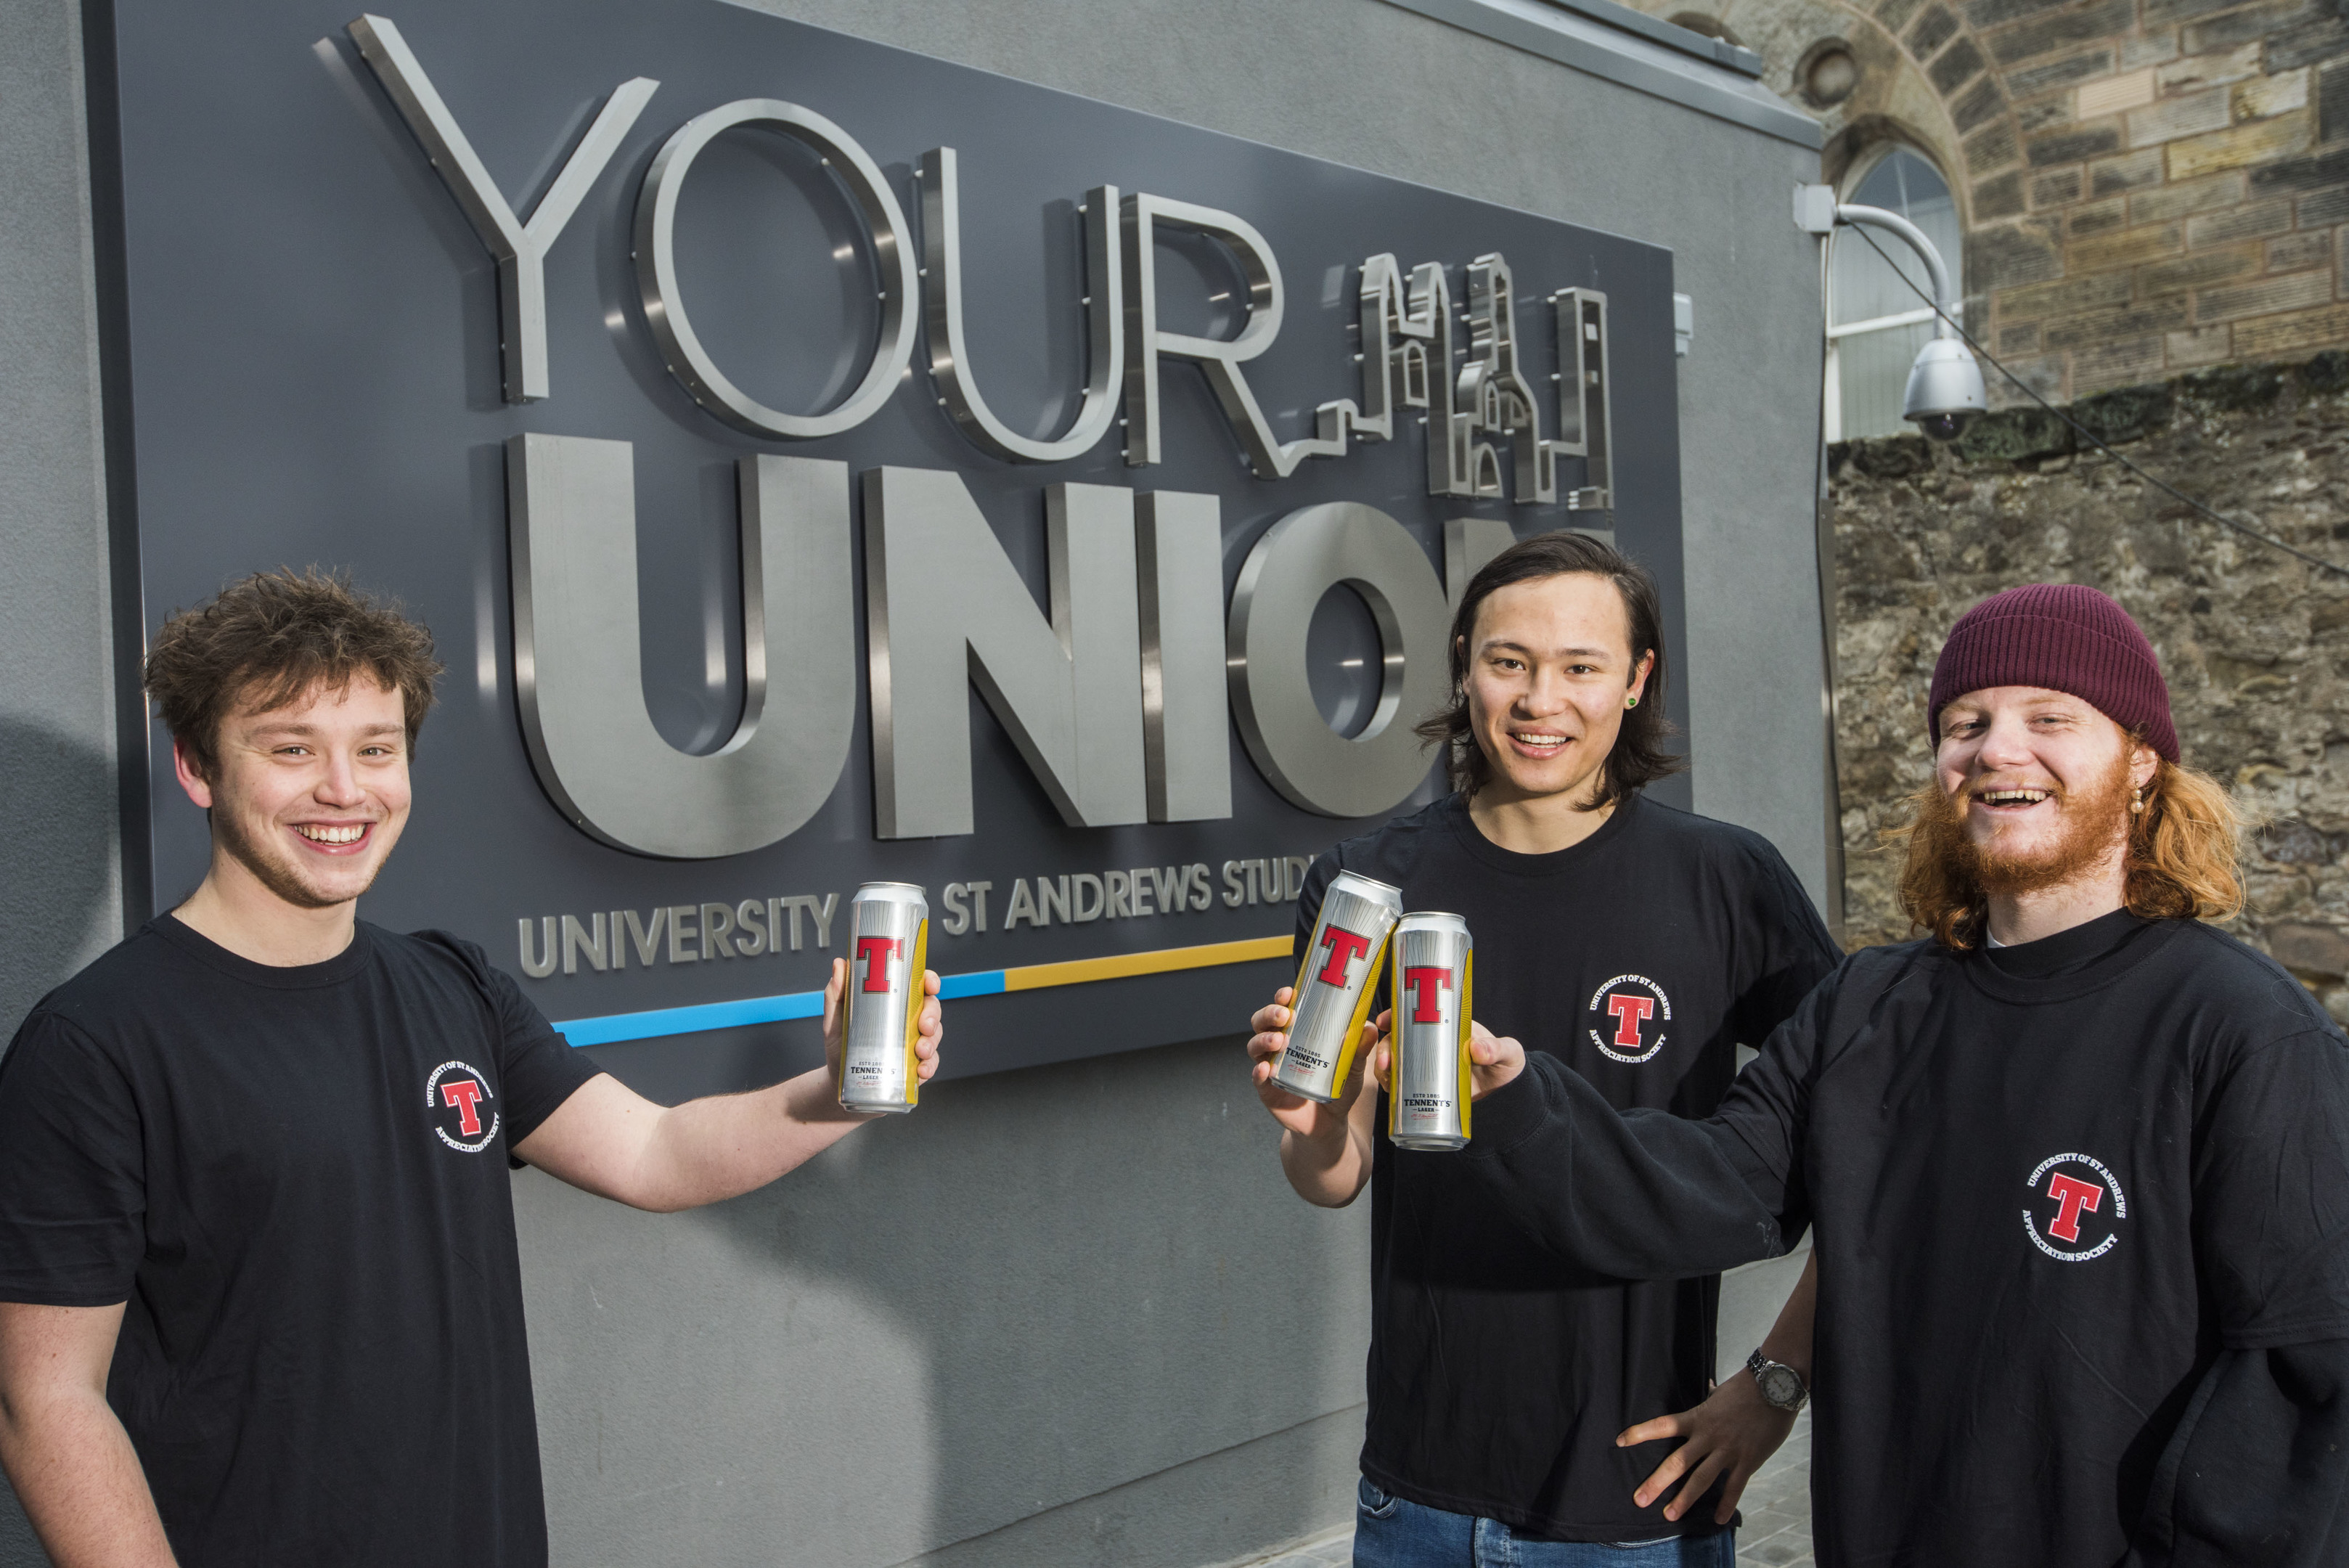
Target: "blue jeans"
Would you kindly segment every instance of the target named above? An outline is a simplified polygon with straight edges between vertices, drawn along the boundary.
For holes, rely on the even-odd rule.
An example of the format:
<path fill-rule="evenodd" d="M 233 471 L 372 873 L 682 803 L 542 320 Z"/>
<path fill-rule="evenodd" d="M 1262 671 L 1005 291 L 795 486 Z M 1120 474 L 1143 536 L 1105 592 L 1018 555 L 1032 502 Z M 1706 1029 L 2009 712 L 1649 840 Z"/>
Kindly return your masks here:
<path fill-rule="evenodd" d="M 1500 1521 L 1439 1511 L 1390 1494 L 1364 1477 L 1359 1484 L 1353 1568 L 1734 1568 L 1733 1531 L 1616 1544 L 1535 1540 L 1519 1537 Z"/>

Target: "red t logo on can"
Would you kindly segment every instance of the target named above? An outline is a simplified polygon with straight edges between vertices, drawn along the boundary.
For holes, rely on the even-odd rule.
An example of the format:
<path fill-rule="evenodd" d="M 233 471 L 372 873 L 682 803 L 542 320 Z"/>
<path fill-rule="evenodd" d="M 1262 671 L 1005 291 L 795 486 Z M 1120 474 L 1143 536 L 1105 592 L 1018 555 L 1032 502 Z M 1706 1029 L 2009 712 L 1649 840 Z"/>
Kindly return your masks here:
<path fill-rule="evenodd" d="M 1453 987 L 1453 980 L 1450 969 L 1435 966 L 1410 966 L 1404 970 L 1405 984 L 1413 996 L 1412 1022 L 1419 1023 L 1439 1023 L 1443 1022 L 1439 993 Z"/>
<path fill-rule="evenodd" d="M 889 989 L 889 961 L 902 952 L 903 940 L 883 937 L 861 936 L 856 939 L 858 961 L 864 965 L 864 976 L 861 990 L 867 993 L 886 993 Z"/>
<path fill-rule="evenodd" d="M 1371 944 L 1366 937 L 1332 925 L 1324 933 L 1323 944 L 1330 952 L 1330 960 L 1317 977 L 1322 983 L 1343 988 L 1348 982 L 1348 974 L 1351 962 L 1368 955 Z"/>

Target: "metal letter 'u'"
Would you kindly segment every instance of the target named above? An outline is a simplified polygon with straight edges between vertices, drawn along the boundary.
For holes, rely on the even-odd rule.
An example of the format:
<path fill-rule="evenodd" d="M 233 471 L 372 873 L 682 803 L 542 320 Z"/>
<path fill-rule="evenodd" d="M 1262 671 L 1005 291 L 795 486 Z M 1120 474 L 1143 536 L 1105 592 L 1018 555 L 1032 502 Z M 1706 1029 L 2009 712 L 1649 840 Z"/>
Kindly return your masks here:
<path fill-rule="evenodd" d="M 522 727 L 538 780 L 566 817 L 593 836 L 624 850 L 668 858 L 712 858 L 756 851 L 800 829 L 829 799 L 846 760 L 855 705 L 848 469 L 843 462 L 758 455 L 739 463 L 745 690 L 742 717 L 732 737 L 714 753 L 692 756 L 671 746 L 654 727 L 643 698 L 632 446 L 621 441 L 524 433 L 509 439 L 507 452 L 514 660 Z"/>
<path fill-rule="evenodd" d="M 1096 445 L 1115 418 L 1124 355 L 1123 280 L 1119 251 L 1119 192 L 1114 185 L 1093 188 L 1085 202 L 1088 363 L 1083 401 L 1068 431 L 1056 440 L 1028 437 L 1014 431 L 992 411 L 975 383 L 964 329 L 957 165 L 954 148 L 937 148 L 924 155 L 919 173 L 925 319 L 931 373 L 945 406 L 966 436 L 990 454 L 1016 461 L 1050 462 L 1074 459 Z"/>

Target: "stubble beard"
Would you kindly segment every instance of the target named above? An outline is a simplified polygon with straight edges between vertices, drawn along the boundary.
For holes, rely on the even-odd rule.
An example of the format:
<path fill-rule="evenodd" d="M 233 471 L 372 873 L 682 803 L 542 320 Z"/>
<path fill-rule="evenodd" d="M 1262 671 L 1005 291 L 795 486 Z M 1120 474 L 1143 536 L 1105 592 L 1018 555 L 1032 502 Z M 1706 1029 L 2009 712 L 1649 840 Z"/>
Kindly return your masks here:
<path fill-rule="evenodd" d="M 362 885 L 348 896 L 327 897 L 304 883 L 292 865 L 283 858 L 274 857 L 247 836 L 234 813 L 215 810 L 211 814 L 213 835 L 221 849 L 282 901 L 304 909 L 325 909 L 353 901 L 369 888 L 383 862 L 380 857 Z"/>
<path fill-rule="evenodd" d="M 1977 842 L 1966 830 L 1965 818 L 1971 808 L 1961 797 L 1936 787 L 1927 793 L 1920 808 L 1917 829 L 1925 848 L 1954 885 L 1974 888 L 1982 896 L 2020 896 L 2046 891 L 2094 873 L 2125 852 L 2131 786 L 2130 757 L 2124 752 L 2105 775 L 2079 791 L 2059 794 L 2060 832 L 2054 841 L 2023 853 L 2006 853 Z"/>

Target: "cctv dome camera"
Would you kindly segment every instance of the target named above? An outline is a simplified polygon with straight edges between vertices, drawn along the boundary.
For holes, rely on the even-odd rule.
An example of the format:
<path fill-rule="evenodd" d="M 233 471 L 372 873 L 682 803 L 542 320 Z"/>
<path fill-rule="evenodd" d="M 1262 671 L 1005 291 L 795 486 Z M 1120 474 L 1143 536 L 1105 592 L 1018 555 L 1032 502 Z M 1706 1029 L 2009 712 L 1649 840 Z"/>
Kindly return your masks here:
<path fill-rule="evenodd" d="M 1915 423 L 1929 439 L 1947 441 L 1958 437 L 1974 415 L 1985 410 L 1986 395 L 1980 369 L 1971 352 L 1956 339 L 1938 337 L 1927 342 L 1915 359 L 1906 388 L 1903 418 Z"/>

